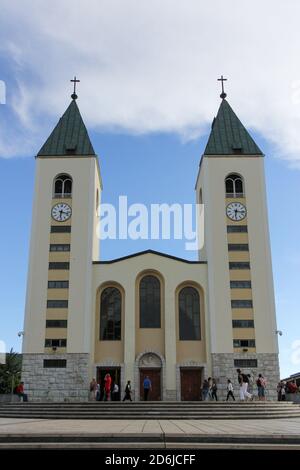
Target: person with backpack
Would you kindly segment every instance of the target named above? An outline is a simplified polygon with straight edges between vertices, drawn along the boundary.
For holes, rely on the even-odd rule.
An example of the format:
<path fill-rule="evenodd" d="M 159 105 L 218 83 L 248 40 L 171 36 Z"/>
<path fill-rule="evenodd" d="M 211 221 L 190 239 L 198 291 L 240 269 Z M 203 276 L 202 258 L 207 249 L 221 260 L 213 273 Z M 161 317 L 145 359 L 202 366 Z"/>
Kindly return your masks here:
<path fill-rule="evenodd" d="M 132 402 L 131 393 L 132 392 L 131 387 L 131 382 L 129 379 L 128 381 L 125 388 L 125 395 L 123 399 L 123 403 L 126 400 L 128 400 Z"/>
<path fill-rule="evenodd" d="M 259 402 L 260 401 L 265 401 L 265 395 L 266 381 L 262 374 L 259 374 L 258 378 L 257 378 L 256 382 L 258 393 Z"/>
<path fill-rule="evenodd" d="M 230 396 L 232 397 L 233 401 L 235 401 L 235 399 L 233 391 L 233 387 L 232 383 L 230 379 L 228 379 L 227 384 L 227 396 L 226 401 L 228 401 Z"/>
<path fill-rule="evenodd" d="M 248 398 L 252 399 L 252 396 L 248 391 L 249 378 L 245 373 L 244 375 L 240 369 L 237 369 L 238 376 L 238 380 L 240 387 L 240 400 L 243 401 L 246 399 L 244 398 Z"/>
<path fill-rule="evenodd" d="M 212 379 L 211 396 L 212 401 L 214 398 L 217 402 L 218 401 L 217 394 L 217 385 L 215 379 Z"/>

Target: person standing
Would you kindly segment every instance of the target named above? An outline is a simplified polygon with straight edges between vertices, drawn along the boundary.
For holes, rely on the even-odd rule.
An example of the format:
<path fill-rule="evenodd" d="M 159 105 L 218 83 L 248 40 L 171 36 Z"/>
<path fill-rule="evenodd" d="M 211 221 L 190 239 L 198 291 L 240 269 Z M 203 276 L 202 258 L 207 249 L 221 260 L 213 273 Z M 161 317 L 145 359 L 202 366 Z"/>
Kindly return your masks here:
<path fill-rule="evenodd" d="M 235 399 L 233 391 L 233 386 L 231 380 L 228 379 L 227 384 L 227 396 L 226 401 L 228 401 L 230 396 L 232 397 L 233 401 L 235 401 Z"/>
<path fill-rule="evenodd" d="M 108 401 L 110 400 L 111 384 L 112 380 L 110 375 L 111 374 L 107 373 L 104 378 L 104 401 Z"/>
<path fill-rule="evenodd" d="M 208 381 L 207 379 L 204 379 L 202 387 L 202 401 L 207 401 L 208 399 L 209 386 Z"/>
<path fill-rule="evenodd" d="M 144 397 L 144 401 L 147 401 L 148 399 L 149 392 L 152 390 L 152 386 L 150 378 L 147 376 L 146 376 L 143 382 Z"/>
<path fill-rule="evenodd" d="M 248 392 L 248 387 L 249 379 L 247 375 L 242 373 L 243 372 L 239 369 L 237 369 L 238 376 L 238 380 L 240 387 L 240 400 L 244 401 L 246 397 L 252 399 L 252 395 L 249 393 Z"/>
<path fill-rule="evenodd" d="M 212 386 L 211 391 L 212 389 L 211 396 L 212 400 L 214 400 L 214 398 L 217 402 L 218 401 L 217 394 L 217 385 L 215 379 L 212 379 Z"/>
<path fill-rule="evenodd" d="M 96 378 L 93 378 L 91 382 L 90 383 L 90 398 L 91 400 L 95 400 L 96 399 L 97 385 Z"/>
<path fill-rule="evenodd" d="M 112 391 L 112 399 L 113 401 L 117 401 L 118 399 L 119 387 L 117 383 L 114 383 Z"/>
<path fill-rule="evenodd" d="M 258 395 L 259 401 L 265 401 L 265 395 L 266 381 L 262 374 L 259 374 L 258 379 L 257 377 L 256 383 L 258 391 Z"/>
<path fill-rule="evenodd" d="M 22 397 L 23 402 L 27 402 L 28 401 L 28 397 L 27 394 L 24 393 L 24 382 L 20 382 L 20 383 L 16 388 L 16 393 L 20 398 L 21 399 Z"/>
<path fill-rule="evenodd" d="M 130 400 L 132 403 L 131 393 L 132 389 L 131 391 L 131 383 L 130 379 L 127 383 L 126 387 L 125 388 L 125 395 L 123 399 L 123 403 L 126 400 Z"/>

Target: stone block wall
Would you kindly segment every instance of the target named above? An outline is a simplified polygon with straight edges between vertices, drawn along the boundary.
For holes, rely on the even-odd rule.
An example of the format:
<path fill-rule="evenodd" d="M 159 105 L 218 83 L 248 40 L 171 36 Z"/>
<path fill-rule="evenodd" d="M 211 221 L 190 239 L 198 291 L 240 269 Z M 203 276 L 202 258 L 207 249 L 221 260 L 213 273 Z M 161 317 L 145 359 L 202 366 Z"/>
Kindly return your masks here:
<path fill-rule="evenodd" d="M 277 385 L 279 381 L 279 363 L 277 354 L 269 353 L 254 353 L 245 355 L 241 354 L 228 353 L 226 354 L 212 354 L 212 377 L 217 380 L 218 388 L 218 396 L 221 400 L 226 398 L 227 392 L 227 379 L 231 380 L 233 384 L 236 399 L 239 399 L 239 386 L 237 376 L 236 368 L 234 365 L 234 359 L 257 359 L 257 368 L 239 367 L 244 373 L 249 374 L 254 378 L 254 382 L 248 386 L 251 394 L 253 390 L 256 394 L 257 389 L 255 381 L 260 372 L 265 377 L 267 381 L 266 396 L 268 400 L 277 400 Z"/>
<path fill-rule="evenodd" d="M 41 354 L 23 354 L 22 377 L 24 383 L 24 387 L 30 401 L 88 401 L 89 395 L 89 354 L 72 354 L 57 354 L 53 355 Z M 66 368 L 43 368 L 43 362 L 46 359 L 67 359 Z"/>

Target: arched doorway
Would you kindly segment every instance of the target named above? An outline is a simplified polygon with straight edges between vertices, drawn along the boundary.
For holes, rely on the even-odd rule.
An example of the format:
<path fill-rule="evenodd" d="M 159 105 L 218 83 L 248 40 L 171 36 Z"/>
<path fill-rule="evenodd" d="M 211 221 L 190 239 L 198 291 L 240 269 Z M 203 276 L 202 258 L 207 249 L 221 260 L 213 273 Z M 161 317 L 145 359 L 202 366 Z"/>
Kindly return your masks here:
<path fill-rule="evenodd" d="M 151 389 L 148 396 L 148 401 L 158 401 L 162 400 L 162 379 L 161 375 L 162 367 L 162 362 L 159 356 L 154 353 L 149 352 L 144 354 L 139 360 L 138 366 L 139 368 L 139 373 L 140 395 L 139 399 L 144 401 L 144 389 L 143 384 L 146 377 L 150 378 L 151 384 Z"/>

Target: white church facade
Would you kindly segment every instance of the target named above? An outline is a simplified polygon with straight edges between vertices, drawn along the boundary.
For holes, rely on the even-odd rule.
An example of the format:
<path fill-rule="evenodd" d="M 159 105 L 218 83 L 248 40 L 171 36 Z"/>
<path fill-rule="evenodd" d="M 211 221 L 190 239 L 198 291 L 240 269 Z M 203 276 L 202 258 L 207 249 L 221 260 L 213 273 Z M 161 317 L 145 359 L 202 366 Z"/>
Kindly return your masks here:
<path fill-rule="evenodd" d="M 204 242 L 197 261 L 190 261 L 150 250 L 107 261 L 99 260 L 99 242 L 96 231 L 102 187 L 99 163 L 77 106 L 76 95 L 72 95 L 71 103 L 36 157 L 36 172 L 23 344 L 23 378 L 30 401 L 58 400 L 89 400 L 89 382 L 94 376 L 101 384 L 105 374 L 109 372 L 123 394 L 126 382 L 131 381 L 134 401 L 142 399 L 142 381 L 147 374 L 152 382 L 151 400 L 199 400 L 203 380 L 210 376 L 216 378 L 220 396 L 224 396 L 228 377 L 236 384 L 237 367 L 252 375 L 261 373 L 267 377 L 269 396 L 275 398 L 279 374 L 277 337 L 264 170 L 264 155 L 223 97 L 201 160 L 196 185 L 196 201 L 204 205 Z"/>

